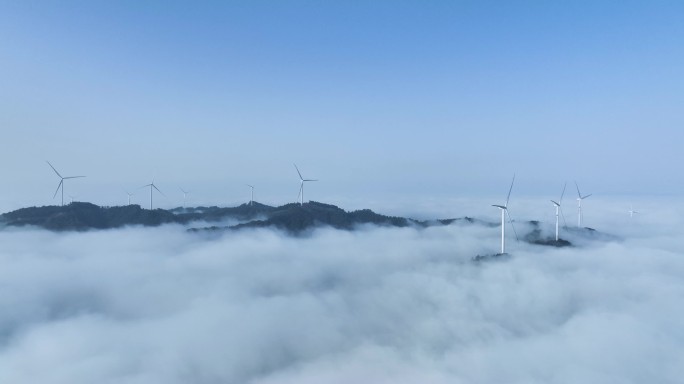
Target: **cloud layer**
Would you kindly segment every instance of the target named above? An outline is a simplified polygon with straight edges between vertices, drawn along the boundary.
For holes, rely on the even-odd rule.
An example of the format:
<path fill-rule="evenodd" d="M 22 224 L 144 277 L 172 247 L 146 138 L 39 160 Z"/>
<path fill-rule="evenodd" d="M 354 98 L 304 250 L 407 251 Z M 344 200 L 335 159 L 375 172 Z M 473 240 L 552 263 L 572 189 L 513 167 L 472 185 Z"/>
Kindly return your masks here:
<path fill-rule="evenodd" d="M 0 382 L 5 383 L 330 383 L 368 382 L 381 383 L 562 383 L 595 382 L 607 383 L 680 382 L 684 374 L 684 330 L 684 243 L 673 230 L 681 220 L 673 216 L 660 230 L 649 225 L 648 235 L 609 242 L 593 242 L 574 249 L 551 249 L 511 242 L 511 259 L 473 264 L 471 256 L 497 251 L 497 228 L 455 225 L 425 229 L 370 227 L 354 232 L 320 229 L 305 238 L 291 238 L 270 230 L 242 231 L 211 239 L 185 232 L 182 226 L 66 234 L 24 229 L 0 231 Z"/>

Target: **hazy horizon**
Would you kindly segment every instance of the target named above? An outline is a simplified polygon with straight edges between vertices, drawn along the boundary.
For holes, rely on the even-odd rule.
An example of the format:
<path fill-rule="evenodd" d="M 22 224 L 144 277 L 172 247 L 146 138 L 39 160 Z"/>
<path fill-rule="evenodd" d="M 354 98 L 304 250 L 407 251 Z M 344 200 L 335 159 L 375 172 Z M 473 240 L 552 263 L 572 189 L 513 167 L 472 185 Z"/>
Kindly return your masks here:
<path fill-rule="evenodd" d="M 203 201 L 230 204 L 248 197 L 247 184 L 255 185 L 257 198 L 274 204 L 296 200 L 299 180 L 291 163 L 297 163 L 305 176 L 322 180 L 309 188 L 312 200 L 330 201 L 343 196 L 359 200 L 396 196 L 400 201 L 440 196 L 461 197 L 496 196 L 504 192 L 513 173 L 518 174 L 517 194 L 556 195 L 566 180 L 598 195 L 684 195 L 684 184 L 678 179 L 684 119 L 679 109 L 684 102 L 683 4 L 676 2 L 577 1 L 570 3 L 380 1 L 376 2 L 203 2 L 43 2 L 7 1 L 0 3 L 1 52 L 0 122 L 6 147 L 0 153 L 1 211 L 51 203 L 58 180 L 44 161 L 49 160 L 63 175 L 85 175 L 89 177 L 68 183 L 67 192 L 79 199 L 105 205 L 125 201 L 124 189 L 134 189 L 154 179 L 171 198 L 181 186 Z"/>

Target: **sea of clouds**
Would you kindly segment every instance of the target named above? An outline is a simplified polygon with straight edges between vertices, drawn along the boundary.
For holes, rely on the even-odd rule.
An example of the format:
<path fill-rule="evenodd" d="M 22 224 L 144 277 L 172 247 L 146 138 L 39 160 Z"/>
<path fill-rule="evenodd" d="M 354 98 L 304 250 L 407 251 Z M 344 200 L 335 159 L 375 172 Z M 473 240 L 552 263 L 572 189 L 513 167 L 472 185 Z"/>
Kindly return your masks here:
<path fill-rule="evenodd" d="M 629 219 L 622 206 L 599 205 L 585 215 L 596 229 L 614 234 L 614 238 L 579 242 L 581 247 L 556 249 L 508 241 L 511 257 L 480 263 L 471 262 L 472 256 L 499 251 L 499 228 L 459 224 L 425 229 L 364 227 L 354 232 L 320 228 L 300 238 L 269 229 L 228 232 L 219 237 L 187 232 L 178 225 L 75 233 L 59 233 L 27 228 L 0 230 L 0 383 L 166 383 L 586 383 L 682 383 L 684 375 L 684 241 L 680 230 L 684 215 L 680 205 L 640 202 L 641 214 Z M 551 234 L 552 222 L 544 222 L 544 231 Z M 566 208 L 568 221 L 575 221 L 571 208 Z M 526 225 L 519 221 L 518 230 L 524 233 Z M 517 215 L 524 216 L 521 203 Z"/>

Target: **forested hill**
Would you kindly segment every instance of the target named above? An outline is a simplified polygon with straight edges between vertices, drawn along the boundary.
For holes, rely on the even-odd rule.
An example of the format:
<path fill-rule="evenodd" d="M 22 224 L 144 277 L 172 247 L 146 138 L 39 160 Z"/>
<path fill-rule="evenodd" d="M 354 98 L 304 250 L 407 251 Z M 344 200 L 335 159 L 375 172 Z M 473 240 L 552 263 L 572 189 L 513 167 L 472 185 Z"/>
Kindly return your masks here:
<path fill-rule="evenodd" d="M 395 227 L 423 227 L 449 225 L 459 223 L 466 225 L 474 224 L 495 227 L 499 224 L 466 217 L 462 218 L 424 221 L 401 217 L 378 214 L 369 209 L 346 211 L 334 205 L 315 202 L 308 202 L 303 205 L 292 203 L 277 207 L 273 207 L 255 202 L 234 207 L 201 207 L 148 210 L 136 205 L 105 207 L 83 202 L 75 202 L 64 206 L 49 206 L 24 208 L 0 215 L 0 223 L 6 226 L 33 226 L 55 231 L 79 231 L 118 228 L 126 226 L 156 226 L 173 223 L 186 225 L 194 232 L 209 232 L 232 231 L 250 228 L 274 228 L 296 235 L 315 228 L 327 226 L 338 229 L 352 230 L 362 225 L 373 225 Z M 556 241 L 542 234 L 539 223 L 535 221 L 527 222 L 528 232 L 522 236 L 522 240 L 534 244 L 550 246 L 569 246 L 569 242 L 565 240 Z M 598 232 L 587 228 L 571 231 L 584 237 L 597 238 Z"/>
<path fill-rule="evenodd" d="M 203 230 L 236 229 L 254 227 L 273 227 L 295 233 L 318 226 L 325 225 L 341 229 L 351 229 L 356 225 L 371 224 L 401 227 L 412 225 L 441 225 L 449 223 L 453 220 L 445 221 L 423 222 L 401 217 L 395 217 L 378 214 L 368 209 L 347 212 L 337 206 L 315 202 L 311 202 L 301 205 L 294 203 L 273 207 L 255 202 L 234 207 L 202 207 L 146 210 L 137 205 L 102 207 L 89 203 L 75 202 L 64 206 L 49 206 L 24 208 L 0 215 L 0 220 L 9 226 L 34 226 L 56 231 L 76 231 L 117 228 L 130 225 L 153 226 L 170 223 L 189 224 L 205 222 L 216 223 L 230 219 L 241 224 L 226 226 L 216 225 L 198 229 Z"/>
<path fill-rule="evenodd" d="M 56 231 L 79 231 L 93 229 L 104 229 L 117 228 L 130 225 L 153 226 L 170 223 L 186 224 L 197 220 L 216 221 L 228 218 L 233 218 L 241 221 L 250 220 L 267 214 L 275 208 L 254 202 L 254 205 L 244 204 L 237 207 L 224 208 L 216 207 L 177 208 L 172 210 L 157 209 L 151 210 L 142 208 L 138 205 L 103 207 L 83 202 L 75 202 L 64 206 L 48 206 L 23 208 L 0 215 L 0 220 L 10 226 L 23 226 L 30 225 Z"/>

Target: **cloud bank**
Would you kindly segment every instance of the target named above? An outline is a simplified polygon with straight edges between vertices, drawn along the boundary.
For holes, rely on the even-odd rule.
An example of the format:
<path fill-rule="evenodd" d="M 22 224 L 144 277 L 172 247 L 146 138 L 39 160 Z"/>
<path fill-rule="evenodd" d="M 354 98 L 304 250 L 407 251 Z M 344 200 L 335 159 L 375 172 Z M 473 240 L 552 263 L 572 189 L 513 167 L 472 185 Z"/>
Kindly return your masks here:
<path fill-rule="evenodd" d="M 292 238 L 271 230 L 245 230 L 210 239 L 185 232 L 183 227 L 139 228 L 83 233 L 58 234 L 37 230 L 16 229 L 0 231 L 0 382 L 5 383 L 325 383 L 371 382 L 376 383 L 607 383 L 680 382 L 684 376 L 684 257 L 684 243 L 675 230 L 682 220 L 671 215 L 659 229 L 649 225 L 642 236 L 607 242 L 591 242 L 574 249 L 552 249 L 511 242 L 511 259 L 473 264 L 470 257 L 498 250 L 498 228 L 460 225 L 424 229 L 368 227 L 356 232 L 321 229 L 304 238 Z M 621 233 L 639 232 L 630 226 Z"/>

